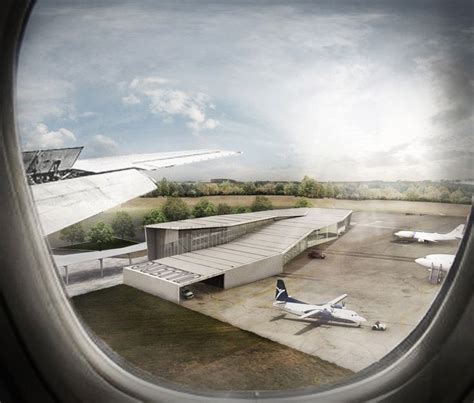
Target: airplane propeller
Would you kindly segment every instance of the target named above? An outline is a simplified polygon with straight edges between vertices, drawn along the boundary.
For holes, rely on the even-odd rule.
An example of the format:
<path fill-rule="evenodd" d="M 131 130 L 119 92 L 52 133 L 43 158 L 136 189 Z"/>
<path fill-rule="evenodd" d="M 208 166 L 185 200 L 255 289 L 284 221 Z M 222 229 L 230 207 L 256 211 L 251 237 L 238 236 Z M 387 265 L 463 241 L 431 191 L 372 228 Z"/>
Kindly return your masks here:
<path fill-rule="evenodd" d="M 328 321 L 332 319 L 332 315 L 329 311 L 325 310 L 323 310 L 320 315 L 320 319 L 324 321 Z"/>

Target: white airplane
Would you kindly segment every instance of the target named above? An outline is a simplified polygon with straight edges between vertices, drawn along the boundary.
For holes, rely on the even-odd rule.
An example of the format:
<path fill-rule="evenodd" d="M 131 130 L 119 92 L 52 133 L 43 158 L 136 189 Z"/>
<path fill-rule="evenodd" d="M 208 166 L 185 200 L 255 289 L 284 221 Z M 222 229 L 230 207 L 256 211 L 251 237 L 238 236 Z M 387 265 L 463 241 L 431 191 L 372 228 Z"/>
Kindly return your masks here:
<path fill-rule="evenodd" d="M 429 270 L 434 269 L 439 269 L 446 272 L 450 269 L 454 260 L 455 255 L 447 254 L 432 254 L 425 257 L 416 259 L 415 262 L 423 266 L 428 268 Z"/>
<path fill-rule="evenodd" d="M 394 233 L 394 235 L 401 239 L 408 240 L 416 240 L 419 242 L 429 242 L 448 241 L 452 240 L 461 239 L 463 235 L 464 228 L 464 224 L 461 224 L 449 233 L 444 234 L 424 232 L 410 231 L 405 230 Z"/>
<path fill-rule="evenodd" d="M 344 294 L 324 304 L 311 305 L 295 299 L 288 295 L 283 279 L 278 279 L 276 286 L 276 293 L 273 305 L 284 311 L 298 316 L 298 319 L 315 319 L 321 322 L 330 322 L 344 324 L 353 324 L 359 326 L 367 320 L 355 312 L 345 308 L 343 301 L 348 295 Z"/>
<path fill-rule="evenodd" d="M 118 156 L 77 160 L 83 147 L 73 147 L 60 149 L 27 151 L 23 152 L 23 159 L 27 176 L 45 236 L 52 233 L 156 189 L 156 182 L 149 174 L 158 169 L 240 154 L 240 152 L 216 150 L 195 150 L 174 152 Z"/>

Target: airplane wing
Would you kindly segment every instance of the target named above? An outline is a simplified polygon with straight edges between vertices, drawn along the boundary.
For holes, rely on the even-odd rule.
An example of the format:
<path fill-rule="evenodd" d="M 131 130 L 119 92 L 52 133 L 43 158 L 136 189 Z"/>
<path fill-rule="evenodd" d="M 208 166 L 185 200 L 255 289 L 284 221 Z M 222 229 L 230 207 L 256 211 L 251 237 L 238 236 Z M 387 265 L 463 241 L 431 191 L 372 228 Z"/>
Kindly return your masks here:
<path fill-rule="evenodd" d="M 298 319 L 302 319 L 311 318 L 309 317 L 317 318 L 320 314 L 323 309 L 324 308 L 316 308 L 318 309 L 314 309 L 309 312 L 306 313 L 298 317 Z"/>
<path fill-rule="evenodd" d="M 421 242 L 428 242 L 437 243 L 434 236 L 435 234 L 424 233 L 424 234 L 417 237 L 418 241 Z M 436 235 L 438 235 L 437 233 Z"/>
<path fill-rule="evenodd" d="M 240 152 L 217 150 L 194 150 L 174 152 L 130 155 L 76 160 L 83 147 L 67 149 L 43 150 L 23 152 L 25 166 L 42 225 L 45 235 L 52 233 L 116 206 L 129 200 L 150 192 L 156 188 L 155 182 L 147 175 L 140 171 L 149 171 L 240 154 Z M 82 171 L 82 176 L 65 180 L 72 171 Z"/>
<path fill-rule="evenodd" d="M 326 305 L 333 305 L 338 303 L 345 299 L 348 295 L 349 294 L 344 294 L 328 302 Z"/>
<path fill-rule="evenodd" d="M 140 154 L 108 157 L 87 159 L 77 160 L 72 168 L 83 171 L 95 173 L 121 170 L 133 168 L 147 170 L 154 170 L 162 168 L 167 168 L 202 161 L 225 157 L 235 155 L 239 155 L 241 152 L 217 150 L 189 150 L 187 151 L 173 152 L 146 154 Z"/>
<path fill-rule="evenodd" d="M 150 192 L 156 188 L 156 184 L 148 177 L 136 170 L 131 169 L 123 171 L 86 176 L 59 181 L 50 182 L 31 186 L 32 192 L 42 225 L 45 234 L 49 234 L 71 225 L 139 196 Z"/>

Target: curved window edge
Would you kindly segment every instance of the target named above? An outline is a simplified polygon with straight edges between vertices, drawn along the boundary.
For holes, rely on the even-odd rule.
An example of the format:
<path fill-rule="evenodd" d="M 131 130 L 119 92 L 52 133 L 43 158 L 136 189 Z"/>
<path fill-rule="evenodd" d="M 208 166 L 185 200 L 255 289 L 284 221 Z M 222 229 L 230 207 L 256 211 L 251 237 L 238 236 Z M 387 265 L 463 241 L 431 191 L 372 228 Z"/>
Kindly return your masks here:
<path fill-rule="evenodd" d="M 237 392 L 209 392 L 178 387 L 167 382 L 159 382 L 152 377 L 145 379 L 142 374 L 122 362 L 104 346 L 100 347 L 77 316 L 67 296 L 40 230 L 39 222 L 24 174 L 19 144 L 15 128 L 14 103 L 16 62 L 24 31 L 33 2 L 7 0 L 4 5 L 5 14 L 1 24 L 3 62 L 1 72 L 2 98 L 0 102 L 3 119 L 0 147 L 1 154 L 0 169 L 3 174 L 0 183 L 0 223 L 2 228 L 8 228 L 8 233 L 1 245 L 4 266 L 1 279 L 3 303 L 13 329 L 31 364 L 52 393 L 61 400 L 74 396 L 80 400 L 102 397 L 107 400 L 122 401 L 145 400 L 212 401 L 270 398 L 274 401 L 294 399 L 300 401 L 356 401 L 372 399 L 392 400 L 406 394 L 409 383 L 420 400 L 434 395 L 434 390 L 450 395 L 454 399 L 458 399 L 463 392 L 451 386 L 451 390 L 440 390 L 443 383 L 433 377 L 428 388 L 425 372 L 443 373 L 447 380 L 456 378 L 458 374 L 455 370 L 447 374 L 436 359 L 447 349 L 451 348 L 455 332 L 469 329 L 470 314 L 473 310 L 472 287 L 474 283 L 474 241 L 472 233 L 473 216 L 471 211 L 465 233 L 452 267 L 431 307 L 418 325 L 395 349 L 378 362 L 338 383 L 314 388 L 283 391 Z M 455 360 L 459 372 L 465 371 L 473 360 L 472 340 L 461 338 L 467 345 L 459 345 Z"/>

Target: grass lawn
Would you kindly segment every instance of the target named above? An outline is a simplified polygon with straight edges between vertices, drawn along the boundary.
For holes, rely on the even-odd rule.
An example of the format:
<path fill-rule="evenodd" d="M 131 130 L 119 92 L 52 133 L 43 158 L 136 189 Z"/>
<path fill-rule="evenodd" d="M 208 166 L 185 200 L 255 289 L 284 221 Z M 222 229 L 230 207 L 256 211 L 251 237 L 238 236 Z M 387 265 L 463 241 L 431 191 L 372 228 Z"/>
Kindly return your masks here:
<path fill-rule="evenodd" d="M 115 351 L 132 364 L 158 377 L 197 388 L 219 390 L 275 390 L 299 388 L 334 382 L 353 373 L 348 370 L 310 355 L 303 353 L 188 309 L 124 285 L 121 285 L 72 298 L 74 305 L 88 326 Z"/>
<path fill-rule="evenodd" d="M 94 251 L 105 250 L 119 248 L 130 246 L 136 244 L 136 242 L 115 238 L 111 241 L 100 245 L 92 242 L 86 242 L 78 244 L 64 246 L 63 248 L 66 249 L 93 250 Z"/>

